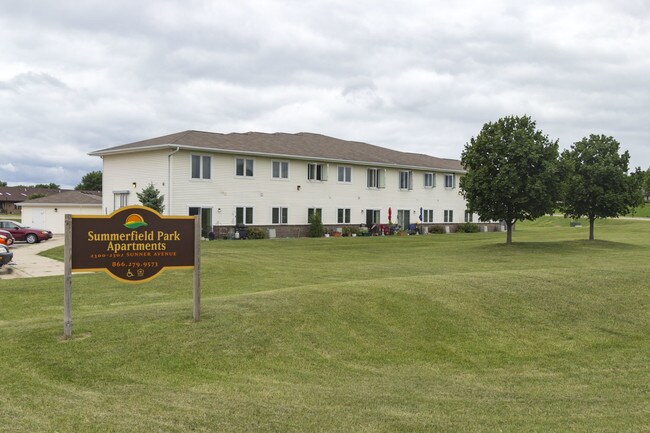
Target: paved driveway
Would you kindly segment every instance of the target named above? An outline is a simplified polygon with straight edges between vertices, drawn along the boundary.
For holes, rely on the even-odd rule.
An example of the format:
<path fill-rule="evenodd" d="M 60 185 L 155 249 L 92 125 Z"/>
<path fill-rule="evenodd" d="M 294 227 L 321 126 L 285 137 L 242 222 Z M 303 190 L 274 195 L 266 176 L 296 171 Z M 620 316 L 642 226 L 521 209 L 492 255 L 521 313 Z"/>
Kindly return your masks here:
<path fill-rule="evenodd" d="M 63 262 L 40 256 L 38 253 L 64 244 L 64 235 L 55 235 L 52 239 L 35 244 L 29 244 L 22 242 L 18 242 L 8 248 L 14 253 L 13 265 L 6 265 L 0 268 L 0 280 L 15 278 L 23 278 L 47 276 L 64 274 L 64 267 Z"/>

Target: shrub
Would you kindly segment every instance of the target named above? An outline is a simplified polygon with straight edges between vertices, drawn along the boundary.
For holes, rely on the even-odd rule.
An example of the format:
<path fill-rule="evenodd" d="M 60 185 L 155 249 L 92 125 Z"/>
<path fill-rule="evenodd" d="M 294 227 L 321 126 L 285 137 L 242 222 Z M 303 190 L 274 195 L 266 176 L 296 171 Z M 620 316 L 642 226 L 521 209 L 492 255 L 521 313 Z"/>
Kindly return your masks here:
<path fill-rule="evenodd" d="M 445 233 L 444 227 L 440 225 L 434 225 L 429 229 L 429 233 L 436 234 L 441 234 Z"/>
<path fill-rule="evenodd" d="M 314 213 L 309 219 L 309 224 L 310 224 L 308 232 L 308 237 L 323 237 L 325 233 L 320 214 Z"/>
<path fill-rule="evenodd" d="M 478 233 L 479 231 L 479 226 L 476 224 L 469 222 L 465 222 L 467 223 L 459 224 L 456 231 L 458 233 Z"/>
<path fill-rule="evenodd" d="M 355 226 L 344 226 L 342 230 L 343 236 L 350 236 L 353 234 L 358 234 L 360 230 L 359 227 Z"/>
<path fill-rule="evenodd" d="M 264 229 L 257 227 L 252 227 L 247 229 L 247 238 L 250 239 L 265 239 L 266 235 Z"/>

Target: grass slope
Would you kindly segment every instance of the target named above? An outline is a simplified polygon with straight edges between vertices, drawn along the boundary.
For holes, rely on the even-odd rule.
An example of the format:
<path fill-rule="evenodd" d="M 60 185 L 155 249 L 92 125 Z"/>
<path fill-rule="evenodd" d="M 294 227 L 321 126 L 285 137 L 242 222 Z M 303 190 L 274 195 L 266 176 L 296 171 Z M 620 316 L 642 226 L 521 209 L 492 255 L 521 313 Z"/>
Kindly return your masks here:
<path fill-rule="evenodd" d="M 73 276 L 74 340 L 62 342 L 62 279 L 58 277 L 0 281 L 0 431 L 119 432 L 145 431 L 306 432 L 369 432 L 596 431 L 637 432 L 646 429 L 650 402 L 648 278 L 650 222 L 617 220 L 597 222 L 595 243 L 586 241 L 587 228 L 570 228 L 563 218 L 545 218 L 516 227 L 513 246 L 504 246 L 505 234 L 490 233 L 376 238 L 348 238 L 206 242 L 202 244 L 202 322 L 192 323 L 191 272 L 169 272 L 145 285 L 123 285 L 100 273 Z"/>

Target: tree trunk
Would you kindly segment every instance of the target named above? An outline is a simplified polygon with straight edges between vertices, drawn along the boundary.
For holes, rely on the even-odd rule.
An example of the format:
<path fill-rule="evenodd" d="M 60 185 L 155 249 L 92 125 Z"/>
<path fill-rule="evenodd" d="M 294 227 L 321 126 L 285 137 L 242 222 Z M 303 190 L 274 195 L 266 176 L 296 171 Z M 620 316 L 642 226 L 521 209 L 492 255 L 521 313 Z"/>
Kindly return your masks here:
<path fill-rule="evenodd" d="M 513 222 L 511 221 L 506 221 L 507 236 L 506 240 L 506 244 L 511 244 L 512 242 L 512 234 Z"/>
<path fill-rule="evenodd" d="M 595 217 L 590 216 L 589 219 L 589 241 L 593 241 L 594 239 L 594 227 Z"/>

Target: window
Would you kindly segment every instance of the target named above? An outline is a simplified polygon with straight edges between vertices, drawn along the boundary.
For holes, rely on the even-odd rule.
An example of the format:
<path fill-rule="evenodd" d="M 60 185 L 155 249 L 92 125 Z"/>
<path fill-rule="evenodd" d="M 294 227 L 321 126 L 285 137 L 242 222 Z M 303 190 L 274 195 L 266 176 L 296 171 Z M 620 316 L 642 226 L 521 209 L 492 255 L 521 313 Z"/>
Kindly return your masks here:
<path fill-rule="evenodd" d="M 427 188 L 431 188 L 435 187 L 435 174 L 433 173 L 424 173 L 424 187 Z"/>
<path fill-rule="evenodd" d="M 369 229 L 371 229 L 374 225 L 379 224 L 380 224 L 380 210 L 371 209 L 367 209 L 366 212 L 366 224 Z"/>
<path fill-rule="evenodd" d="M 327 167 L 325 164 L 309 163 L 308 166 L 308 180 L 323 181 L 327 181 Z"/>
<path fill-rule="evenodd" d="M 208 237 L 208 233 L 212 232 L 212 208 L 194 207 L 189 207 L 189 215 L 192 216 L 196 215 L 200 215 L 201 221 L 201 232 L 203 237 Z"/>
<path fill-rule="evenodd" d="M 367 170 L 367 188 L 385 188 L 385 169 L 371 168 Z"/>
<path fill-rule="evenodd" d="M 351 220 L 351 210 L 348 208 L 339 208 L 337 211 L 337 223 L 341 223 L 340 224 L 344 223 L 349 224 Z"/>
<path fill-rule="evenodd" d="M 272 175 L 273 179 L 288 179 L 289 162 L 284 161 L 272 161 Z"/>
<path fill-rule="evenodd" d="M 338 182 L 345 183 L 351 183 L 351 167 L 349 166 L 338 166 L 337 170 L 338 174 Z"/>
<path fill-rule="evenodd" d="M 320 208 L 308 208 L 308 221 L 309 223 L 311 219 L 314 214 L 317 214 L 321 219 L 322 222 L 322 209 Z"/>
<path fill-rule="evenodd" d="M 410 210 L 398 210 L 397 215 L 397 224 L 403 229 L 408 229 L 410 225 Z"/>
<path fill-rule="evenodd" d="M 253 177 L 254 173 L 254 160 L 252 159 L 236 158 L 236 175 L 246 177 Z"/>
<path fill-rule="evenodd" d="M 116 210 L 123 207 L 128 206 L 128 197 L 129 193 L 128 189 L 123 191 L 113 191 L 114 197 L 114 210 Z"/>
<path fill-rule="evenodd" d="M 253 207 L 236 207 L 236 224 L 253 224 Z"/>
<path fill-rule="evenodd" d="M 466 210 L 465 212 L 464 219 L 465 222 L 473 222 L 473 214 L 470 210 Z"/>
<path fill-rule="evenodd" d="M 280 207 L 275 207 L 273 208 L 272 209 L 272 224 L 287 224 L 288 222 L 288 208 Z"/>
<path fill-rule="evenodd" d="M 191 155 L 191 179 L 211 179 L 211 156 L 195 155 Z"/>
<path fill-rule="evenodd" d="M 399 174 L 399 185 L 400 189 L 405 190 L 412 190 L 412 172 L 410 171 L 400 171 Z"/>
<path fill-rule="evenodd" d="M 455 175 L 448 174 L 446 175 L 445 176 L 445 188 L 455 188 Z"/>
<path fill-rule="evenodd" d="M 425 223 L 433 223 L 433 209 L 424 209 L 423 211 L 422 222 Z"/>
<path fill-rule="evenodd" d="M 444 210 L 444 222 L 447 223 L 453 222 L 453 210 Z"/>

